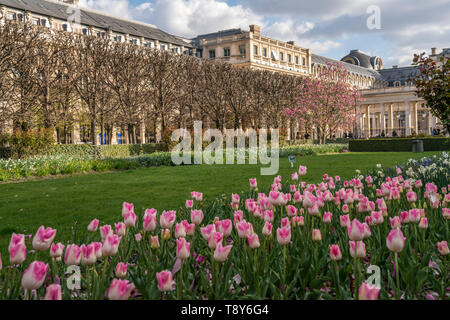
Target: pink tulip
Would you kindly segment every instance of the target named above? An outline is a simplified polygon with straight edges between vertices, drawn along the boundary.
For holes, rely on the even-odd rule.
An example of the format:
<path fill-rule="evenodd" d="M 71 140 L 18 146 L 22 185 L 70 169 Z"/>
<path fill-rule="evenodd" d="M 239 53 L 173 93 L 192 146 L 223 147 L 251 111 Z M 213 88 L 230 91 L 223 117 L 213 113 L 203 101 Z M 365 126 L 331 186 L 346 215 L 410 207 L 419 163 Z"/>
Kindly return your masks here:
<path fill-rule="evenodd" d="M 125 214 L 126 214 L 130 212 L 134 212 L 134 205 L 131 203 L 124 202 L 122 206 L 122 215 L 124 218 Z"/>
<path fill-rule="evenodd" d="M 157 225 L 157 219 L 156 214 L 157 216 L 157 211 L 154 209 L 147 209 L 143 218 L 143 227 L 146 232 L 152 232 L 156 229 Z"/>
<path fill-rule="evenodd" d="M 163 211 L 163 212 L 160 217 L 160 224 L 162 229 L 170 229 L 173 225 L 175 223 L 176 217 L 176 211 Z"/>
<path fill-rule="evenodd" d="M 100 259 L 102 256 L 102 250 L 103 244 L 100 242 L 94 242 L 92 243 L 94 246 L 97 259 Z"/>
<path fill-rule="evenodd" d="M 41 287 L 45 279 L 49 266 L 43 262 L 37 261 L 33 261 L 29 266 L 24 272 L 21 283 L 23 287 L 27 290 L 36 290 Z"/>
<path fill-rule="evenodd" d="M 286 227 L 282 227 L 284 228 L 278 228 L 277 231 L 277 239 L 278 243 L 282 245 L 286 245 L 290 243 L 291 239 L 291 229 Z"/>
<path fill-rule="evenodd" d="M 255 249 L 260 247 L 260 244 L 258 235 L 255 232 L 254 234 L 248 235 L 248 244 L 250 248 Z"/>
<path fill-rule="evenodd" d="M 172 291 L 173 277 L 172 273 L 170 271 L 166 270 L 165 270 L 155 274 L 158 282 L 158 289 L 163 292 Z"/>
<path fill-rule="evenodd" d="M 208 244 L 209 248 L 214 249 L 216 248 L 219 243 L 222 243 L 223 239 L 223 234 L 219 232 L 212 232 L 208 241 Z"/>
<path fill-rule="evenodd" d="M 136 233 L 138 234 L 135 234 L 135 238 L 136 242 L 140 242 L 142 239 L 142 235 L 140 233 Z"/>
<path fill-rule="evenodd" d="M 301 176 L 305 176 L 307 173 L 307 167 L 303 166 L 300 166 L 299 169 L 299 175 Z"/>
<path fill-rule="evenodd" d="M 409 211 L 408 220 L 409 222 L 414 223 L 419 223 L 421 218 L 421 214 L 419 209 L 412 209 Z"/>
<path fill-rule="evenodd" d="M 357 241 L 356 244 L 356 257 L 359 258 L 364 258 L 366 255 L 366 249 L 365 245 L 363 241 Z M 355 258 L 355 241 L 349 241 L 350 249 L 350 253 L 351 257 Z"/>
<path fill-rule="evenodd" d="M 378 296 L 380 289 L 374 286 L 371 286 L 363 282 L 361 286 L 358 291 L 358 296 L 359 300 L 378 300 Z"/>
<path fill-rule="evenodd" d="M 186 209 L 192 209 L 194 204 L 193 200 L 186 200 L 185 205 Z"/>
<path fill-rule="evenodd" d="M 158 249 L 160 247 L 159 240 L 158 236 L 156 235 L 157 236 L 152 236 L 151 239 L 151 248 L 154 249 Z"/>
<path fill-rule="evenodd" d="M 95 264 L 97 260 L 95 245 L 92 243 L 88 245 L 83 245 L 80 247 L 82 255 L 81 256 L 81 262 L 85 265 L 90 266 Z"/>
<path fill-rule="evenodd" d="M 312 235 L 312 239 L 314 242 L 318 242 L 322 240 L 322 238 L 321 231 L 318 229 L 314 229 Z"/>
<path fill-rule="evenodd" d="M 333 216 L 331 212 L 324 212 L 323 217 L 323 222 L 326 224 L 331 224 L 332 222 L 332 218 Z"/>
<path fill-rule="evenodd" d="M 292 224 L 295 226 L 300 226 L 300 227 L 304 226 L 304 217 L 302 216 L 297 216 L 292 218 Z"/>
<path fill-rule="evenodd" d="M 87 231 L 93 232 L 97 231 L 99 223 L 99 220 L 97 219 L 93 219 L 89 224 L 87 228 L 89 230 Z"/>
<path fill-rule="evenodd" d="M 133 212 L 128 212 L 124 217 L 124 222 L 127 228 L 128 227 L 134 227 L 136 225 L 136 221 L 137 219 L 136 214 Z"/>
<path fill-rule="evenodd" d="M 381 211 L 373 211 L 371 215 L 373 224 L 378 225 L 380 225 L 384 223 L 384 217 Z"/>
<path fill-rule="evenodd" d="M 249 181 L 250 185 L 250 189 L 255 190 L 257 189 L 257 179 L 255 178 L 250 178 Z"/>
<path fill-rule="evenodd" d="M 266 221 L 262 231 L 262 234 L 267 237 L 272 235 L 273 226 L 272 225 L 270 222 Z"/>
<path fill-rule="evenodd" d="M 238 194 L 232 194 L 232 198 L 231 196 L 232 203 L 237 204 L 241 203 L 240 202 L 240 198 Z"/>
<path fill-rule="evenodd" d="M 354 241 L 360 241 L 364 239 L 365 231 L 364 225 L 356 219 L 355 219 L 347 226 L 348 234 L 349 238 Z"/>
<path fill-rule="evenodd" d="M 332 245 L 330 248 L 330 256 L 331 260 L 336 261 L 338 261 L 342 259 L 342 254 L 340 249 L 338 245 Z"/>
<path fill-rule="evenodd" d="M 448 255 L 450 253 L 447 241 L 437 242 L 438 251 L 439 251 L 441 255 Z"/>
<path fill-rule="evenodd" d="M 104 241 L 108 235 L 113 234 L 113 231 L 111 225 L 106 225 L 101 227 L 100 228 L 100 232 L 102 241 Z"/>
<path fill-rule="evenodd" d="M 231 250 L 233 246 L 231 245 L 223 247 L 224 246 L 220 243 L 218 243 L 214 253 L 214 258 L 216 261 L 223 262 L 227 260 Z"/>
<path fill-rule="evenodd" d="M 371 231 L 369 225 L 367 223 L 363 223 L 364 229 L 364 239 L 366 239 L 370 237 L 371 235 Z"/>
<path fill-rule="evenodd" d="M 187 237 L 188 236 L 192 236 L 196 233 L 195 232 L 196 225 L 192 223 L 193 224 L 189 224 L 187 220 L 184 220 L 180 223 L 182 223 L 185 229 Z"/>
<path fill-rule="evenodd" d="M 223 233 L 224 237 L 227 237 L 231 235 L 232 231 L 232 222 L 230 219 L 227 219 L 223 220 L 216 222 L 215 226 L 217 231 Z"/>
<path fill-rule="evenodd" d="M 403 224 L 405 224 L 410 222 L 409 217 L 409 212 L 407 211 L 402 211 L 400 215 L 402 225 Z"/>
<path fill-rule="evenodd" d="M 46 289 L 46 293 L 44 299 L 45 300 L 62 300 L 62 289 L 60 285 L 56 284 L 50 284 Z"/>
<path fill-rule="evenodd" d="M 127 273 L 128 263 L 119 262 L 116 266 L 115 270 L 115 274 L 117 278 L 122 279 L 124 279 L 125 278 Z"/>
<path fill-rule="evenodd" d="M 135 288 L 134 285 L 127 280 L 113 279 L 107 293 L 109 301 L 110 300 L 128 300 L 132 292 Z"/>
<path fill-rule="evenodd" d="M 269 222 L 273 222 L 274 218 L 274 215 L 272 210 L 265 210 L 263 214 L 264 220 Z"/>
<path fill-rule="evenodd" d="M 115 224 L 116 235 L 121 236 L 121 237 L 126 235 L 126 227 L 125 223 L 121 222 L 119 222 Z"/>
<path fill-rule="evenodd" d="M 298 209 L 294 206 L 290 205 L 289 204 L 286 208 L 288 216 L 291 217 L 296 216 L 298 213 Z"/>
<path fill-rule="evenodd" d="M 190 255 L 190 243 L 185 240 L 187 239 L 183 238 L 179 238 L 178 240 L 177 238 L 177 245 L 176 254 L 178 259 L 182 260 L 186 260 Z"/>
<path fill-rule="evenodd" d="M 10 245 L 9 249 L 10 259 L 10 263 L 14 265 L 22 264 L 26 259 L 26 253 L 27 255 L 26 246 L 24 243 L 18 242 L 19 243 Z"/>
<path fill-rule="evenodd" d="M 204 218 L 204 214 L 202 210 L 192 210 L 191 213 L 191 222 L 197 225 L 200 225 L 202 222 Z"/>
<path fill-rule="evenodd" d="M 428 219 L 426 218 L 421 218 L 419 225 L 419 228 L 422 229 L 427 229 L 428 227 Z"/>
<path fill-rule="evenodd" d="M 210 225 L 205 226 L 207 227 L 200 228 L 200 231 L 203 237 L 206 241 L 209 241 L 210 235 L 214 232 L 216 232 L 216 228 L 214 224 L 210 224 Z"/>
<path fill-rule="evenodd" d="M 185 226 L 181 223 L 177 223 L 175 227 L 175 238 L 186 237 L 186 231 Z"/>
<path fill-rule="evenodd" d="M 389 250 L 395 252 L 400 252 L 403 250 L 405 243 L 406 238 L 404 237 L 402 232 L 400 228 L 396 228 L 391 230 L 386 240 L 386 244 Z"/>
<path fill-rule="evenodd" d="M 409 192 L 407 192 L 407 198 L 408 202 L 413 203 L 417 201 L 417 194 L 413 191 Z"/>
<path fill-rule="evenodd" d="M 396 216 L 392 217 L 394 218 L 389 218 L 391 227 L 393 229 L 400 228 L 402 224 L 401 221 L 400 217 Z"/>
<path fill-rule="evenodd" d="M 164 240 L 169 240 L 171 237 L 171 233 L 169 229 L 162 229 L 161 232 L 161 238 Z"/>
<path fill-rule="evenodd" d="M 298 181 L 299 177 L 298 173 L 296 172 L 292 174 L 291 175 L 291 180 L 296 181 Z"/>
<path fill-rule="evenodd" d="M 349 215 L 344 215 L 340 216 L 340 223 L 341 227 L 346 227 L 346 229 L 349 225 L 350 227 L 350 220 Z"/>
<path fill-rule="evenodd" d="M 56 234 L 56 230 L 51 228 L 50 227 L 46 228 L 42 225 L 37 231 L 37 232 L 33 239 L 32 244 L 34 249 L 40 251 L 45 251 L 49 249 L 54 239 Z"/>
<path fill-rule="evenodd" d="M 248 237 L 248 235 L 252 233 L 253 229 L 251 224 L 246 222 L 244 219 L 243 221 L 239 222 L 236 226 L 237 231 L 240 238 L 244 238 L 244 239 Z"/>
<path fill-rule="evenodd" d="M 450 208 L 442 208 L 442 214 L 444 218 L 444 219 L 449 220 L 450 220 Z"/>
<path fill-rule="evenodd" d="M 70 266 L 71 265 L 78 265 L 80 264 L 82 252 L 80 247 L 74 244 L 71 244 L 67 246 L 64 260 L 66 265 Z"/>
<path fill-rule="evenodd" d="M 106 257 L 110 256 L 114 256 L 117 254 L 119 245 L 122 238 L 114 234 L 111 235 L 108 235 L 105 240 L 102 247 L 102 255 Z"/>
<path fill-rule="evenodd" d="M 23 234 L 19 234 L 13 233 L 11 237 L 10 243 L 8 249 L 9 250 L 14 246 L 18 244 L 22 244 L 25 245 L 25 235 Z"/>

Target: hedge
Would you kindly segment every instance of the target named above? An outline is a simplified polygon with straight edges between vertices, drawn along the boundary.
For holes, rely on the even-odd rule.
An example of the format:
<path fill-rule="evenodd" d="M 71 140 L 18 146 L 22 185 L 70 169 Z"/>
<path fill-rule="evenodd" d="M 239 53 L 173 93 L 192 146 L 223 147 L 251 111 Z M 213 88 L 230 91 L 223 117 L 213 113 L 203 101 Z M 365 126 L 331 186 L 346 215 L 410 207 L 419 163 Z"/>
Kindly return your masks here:
<path fill-rule="evenodd" d="M 412 152 L 413 141 L 418 140 L 422 140 L 424 147 L 424 151 L 446 151 L 450 150 L 450 138 L 436 137 L 438 138 L 403 138 L 381 139 L 359 140 L 350 140 L 349 147 L 351 152 Z"/>

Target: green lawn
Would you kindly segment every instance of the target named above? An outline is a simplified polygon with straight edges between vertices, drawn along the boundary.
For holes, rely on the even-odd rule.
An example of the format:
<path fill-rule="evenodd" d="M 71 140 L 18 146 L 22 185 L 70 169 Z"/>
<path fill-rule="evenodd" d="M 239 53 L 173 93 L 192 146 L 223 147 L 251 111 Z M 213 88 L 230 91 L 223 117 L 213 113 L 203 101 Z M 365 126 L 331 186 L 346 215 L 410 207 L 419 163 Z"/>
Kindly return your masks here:
<path fill-rule="evenodd" d="M 270 176 L 260 176 L 259 165 L 219 165 L 209 166 L 202 166 L 161 167 L 109 173 L 84 175 L 18 183 L 0 184 L 0 252 L 5 256 L 11 232 L 33 234 L 40 225 L 49 226 L 58 229 L 56 241 L 70 240 L 72 228 L 77 221 L 84 228 L 92 218 L 98 218 L 103 223 L 112 223 L 121 220 L 121 205 L 123 201 L 135 203 L 135 211 L 141 213 L 143 209 L 153 207 L 159 210 L 178 209 L 189 197 L 192 190 L 203 192 L 206 200 L 222 195 L 248 190 L 248 178 L 257 177 L 259 186 L 271 184 L 274 178 Z M 320 182 L 324 173 L 346 177 L 354 176 L 355 169 L 365 170 L 372 169 L 378 163 L 389 166 L 404 162 L 412 157 L 417 158 L 437 154 L 437 152 L 423 154 L 401 153 L 351 153 L 335 155 L 310 156 L 299 158 L 292 170 L 287 158 L 280 159 L 280 173 L 286 181 L 300 164 L 308 166 L 307 182 Z"/>

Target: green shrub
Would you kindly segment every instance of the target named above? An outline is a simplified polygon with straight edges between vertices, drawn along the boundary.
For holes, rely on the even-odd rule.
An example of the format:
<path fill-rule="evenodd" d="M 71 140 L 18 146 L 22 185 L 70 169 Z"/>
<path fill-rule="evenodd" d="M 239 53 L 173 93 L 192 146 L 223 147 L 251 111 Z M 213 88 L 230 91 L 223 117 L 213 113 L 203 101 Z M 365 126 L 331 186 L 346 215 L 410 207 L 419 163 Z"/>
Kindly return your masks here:
<path fill-rule="evenodd" d="M 3 158 L 11 158 L 10 157 L 19 159 L 32 157 L 46 152 L 54 143 L 52 130 L 44 129 L 40 129 L 38 130 L 26 130 L 28 131 L 18 130 L 11 134 L 3 134 L 0 138 L 0 145 L 2 145 L 2 150 L 0 150 L 0 157 Z"/>
<path fill-rule="evenodd" d="M 424 147 L 424 151 L 445 151 L 450 150 L 450 139 L 442 137 L 438 137 L 434 138 L 422 138 L 418 139 L 404 138 L 379 139 L 361 140 L 351 140 L 349 143 L 350 151 L 353 152 L 411 152 L 414 139 L 415 140 L 422 140 Z"/>

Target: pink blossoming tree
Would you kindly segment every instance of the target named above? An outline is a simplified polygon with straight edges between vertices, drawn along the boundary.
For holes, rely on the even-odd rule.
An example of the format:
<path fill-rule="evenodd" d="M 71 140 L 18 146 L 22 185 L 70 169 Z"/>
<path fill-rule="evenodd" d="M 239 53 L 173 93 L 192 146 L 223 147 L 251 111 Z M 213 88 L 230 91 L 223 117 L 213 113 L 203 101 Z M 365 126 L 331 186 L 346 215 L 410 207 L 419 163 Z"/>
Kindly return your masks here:
<path fill-rule="evenodd" d="M 317 131 L 319 139 L 319 143 L 325 143 L 326 139 L 339 130 L 351 131 L 358 111 L 356 107 L 361 100 L 359 93 L 357 88 L 352 86 L 348 81 L 349 75 L 347 71 L 343 68 L 342 64 L 328 64 L 316 78 L 305 78 L 303 82 L 297 87 L 298 91 L 296 98 L 296 105 L 292 108 L 287 108 L 283 110 L 283 114 L 305 123 L 311 123 Z"/>

